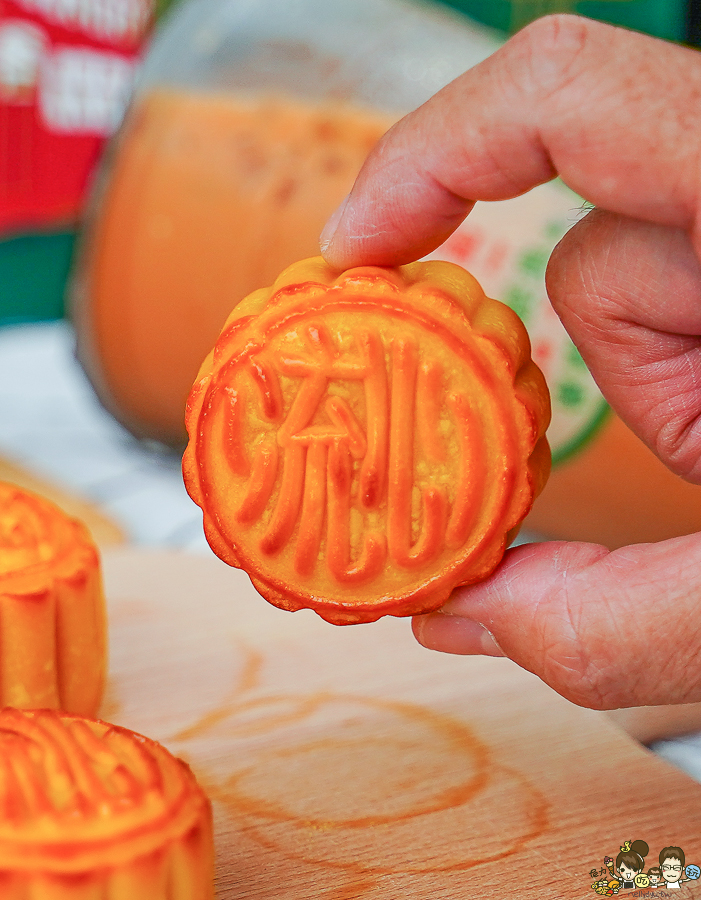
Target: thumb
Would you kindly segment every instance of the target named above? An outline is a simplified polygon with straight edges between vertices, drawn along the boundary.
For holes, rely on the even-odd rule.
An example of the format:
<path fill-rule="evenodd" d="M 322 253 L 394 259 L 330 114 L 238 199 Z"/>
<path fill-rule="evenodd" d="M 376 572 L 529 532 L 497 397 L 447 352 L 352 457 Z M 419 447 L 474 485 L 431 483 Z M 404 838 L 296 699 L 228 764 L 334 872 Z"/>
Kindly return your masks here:
<path fill-rule="evenodd" d="M 583 706 L 600 709 L 693 702 L 701 699 L 701 623 L 698 600 L 701 590 L 701 535 L 692 535 L 655 544 L 634 545 L 610 552 L 599 545 L 559 542 L 524 545 L 508 551 L 496 572 L 482 583 L 457 589 L 441 611 L 413 619 L 416 638 L 428 648 L 459 654 L 505 655 L 535 674 L 569 700 Z"/>

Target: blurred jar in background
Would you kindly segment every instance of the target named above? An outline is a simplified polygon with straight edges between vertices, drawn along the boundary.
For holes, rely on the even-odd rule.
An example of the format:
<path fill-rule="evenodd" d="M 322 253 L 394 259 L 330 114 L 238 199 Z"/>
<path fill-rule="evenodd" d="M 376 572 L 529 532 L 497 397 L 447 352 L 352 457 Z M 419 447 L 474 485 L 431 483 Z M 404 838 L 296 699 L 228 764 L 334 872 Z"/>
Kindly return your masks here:
<path fill-rule="evenodd" d="M 437 4 L 433 6 L 401 0 L 350 0 L 334 5 L 318 0 L 184 0 L 159 31 L 145 62 L 134 99 L 99 180 L 71 293 L 79 356 L 103 404 L 137 436 L 180 447 L 184 441 L 184 405 L 197 371 L 233 306 L 251 291 L 270 284 L 289 263 L 318 253 L 318 235 L 328 215 L 349 190 L 366 154 L 388 126 L 453 78 L 494 51 L 504 38 Z M 432 256 L 465 264 L 489 293 L 512 306 L 527 323 L 536 360 L 544 371 L 553 396 L 553 422 L 549 432 L 555 465 L 550 481 L 526 525 L 547 536 L 600 541 L 614 547 L 631 541 L 652 540 L 701 529 L 701 490 L 672 475 L 611 413 L 546 298 L 543 273 L 552 247 L 582 213 L 582 200 L 556 180 L 509 202 L 479 204 L 465 222 Z"/>
<path fill-rule="evenodd" d="M 393 121 L 425 100 L 441 86 L 499 46 L 500 40 L 455 13 L 399 0 L 346 0 L 335 5 L 321 0 L 190 0 L 181 4 L 159 32 L 145 63 L 134 99 L 99 187 L 73 292 L 73 313 L 80 357 L 105 405 L 135 434 L 176 445 L 184 442 L 183 406 L 199 368 L 234 305 L 251 291 L 271 283 L 288 264 L 319 253 L 318 236 L 327 217 L 350 189 L 367 153 Z"/>
<path fill-rule="evenodd" d="M 86 187 L 106 138 L 116 130 L 123 116 L 132 87 L 137 61 L 152 18 L 152 0 L 0 0 L 0 322 L 58 317 L 62 314 L 64 281 L 71 254 L 76 223 L 82 209 Z"/>

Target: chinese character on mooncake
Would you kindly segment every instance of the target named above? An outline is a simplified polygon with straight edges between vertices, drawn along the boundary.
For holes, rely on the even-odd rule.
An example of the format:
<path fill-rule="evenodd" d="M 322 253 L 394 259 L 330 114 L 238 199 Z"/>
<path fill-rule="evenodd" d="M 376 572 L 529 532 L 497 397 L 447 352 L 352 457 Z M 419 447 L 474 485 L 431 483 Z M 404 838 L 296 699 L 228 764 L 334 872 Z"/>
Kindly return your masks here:
<path fill-rule="evenodd" d="M 28 711 L 6 708 L 0 712 L 0 758 L 3 772 L 0 782 L 0 896 L 9 900 L 167 900 L 214 900 L 211 806 L 189 768 L 160 745 L 129 730 L 98 721 L 51 710 Z"/>
<path fill-rule="evenodd" d="M 229 564 L 245 569 L 260 594 L 288 611 L 308 607 L 336 625 L 372 621 L 384 615 L 413 615 L 441 607 L 456 586 L 484 579 L 496 566 L 548 476 L 551 455 L 544 435 L 551 411 L 543 375 L 530 358 L 530 342 L 521 321 L 507 306 L 487 298 L 474 278 L 455 264 L 424 261 L 397 268 L 363 267 L 337 273 L 318 257 L 288 267 L 271 288 L 256 291 L 237 305 L 200 372 L 188 402 L 187 421 L 190 440 L 182 464 L 187 491 L 203 510 L 206 536 L 214 551 Z"/>
<path fill-rule="evenodd" d="M 54 708 L 87 715 L 96 714 L 103 693 L 106 663 L 106 624 L 100 563 L 96 548 L 86 528 L 44 498 L 9 484 L 0 482 L 0 705 L 24 708 Z"/>

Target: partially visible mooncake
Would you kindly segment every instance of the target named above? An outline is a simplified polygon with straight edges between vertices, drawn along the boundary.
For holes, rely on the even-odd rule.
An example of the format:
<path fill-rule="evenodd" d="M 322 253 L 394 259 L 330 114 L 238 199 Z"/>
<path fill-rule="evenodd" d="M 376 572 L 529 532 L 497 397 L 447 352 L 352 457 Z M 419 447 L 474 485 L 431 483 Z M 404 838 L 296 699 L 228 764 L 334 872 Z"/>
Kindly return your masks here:
<path fill-rule="evenodd" d="M 211 807 L 189 768 L 159 744 L 128 730 L 99 721 L 49 710 L 32 711 L 8 709 L 0 710 L 0 896 L 5 900 L 214 900 Z"/>
<path fill-rule="evenodd" d="M 206 536 L 214 551 L 229 564 L 244 568 L 263 597 L 288 611 L 308 607 L 335 624 L 372 621 L 386 614 L 406 616 L 441 607 L 455 587 L 483 579 L 493 571 L 547 478 L 551 458 L 545 434 L 550 414 L 549 394 L 542 374 L 531 359 L 529 338 L 519 318 L 504 304 L 487 298 L 474 278 L 457 265 L 443 262 L 416 263 L 397 268 L 363 267 L 338 273 L 317 257 L 288 267 L 271 287 L 254 292 L 236 306 L 199 375 L 189 400 L 186 418 L 190 440 L 182 463 L 186 488 L 203 510 Z"/>
<path fill-rule="evenodd" d="M 96 714 L 103 693 L 106 664 L 106 623 L 100 563 L 97 550 L 86 528 L 45 499 L 10 484 L 0 482 L 0 705 L 22 708 L 54 708 L 87 715 Z"/>

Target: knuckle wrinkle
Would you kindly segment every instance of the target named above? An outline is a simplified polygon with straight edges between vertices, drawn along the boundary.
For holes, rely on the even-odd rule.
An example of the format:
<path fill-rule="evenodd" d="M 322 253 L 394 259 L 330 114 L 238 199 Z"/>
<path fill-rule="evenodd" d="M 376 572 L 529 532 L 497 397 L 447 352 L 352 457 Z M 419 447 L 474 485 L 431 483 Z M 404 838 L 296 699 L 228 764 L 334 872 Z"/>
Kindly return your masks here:
<path fill-rule="evenodd" d="M 515 36 L 516 50 L 523 54 L 525 83 L 536 96 L 547 97 L 565 88 L 582 71 L 582 61 L 600 29 L 606 27 L 579 16 L 568 14 L 556 14 L 543 17 L 531 23 Z"/>

